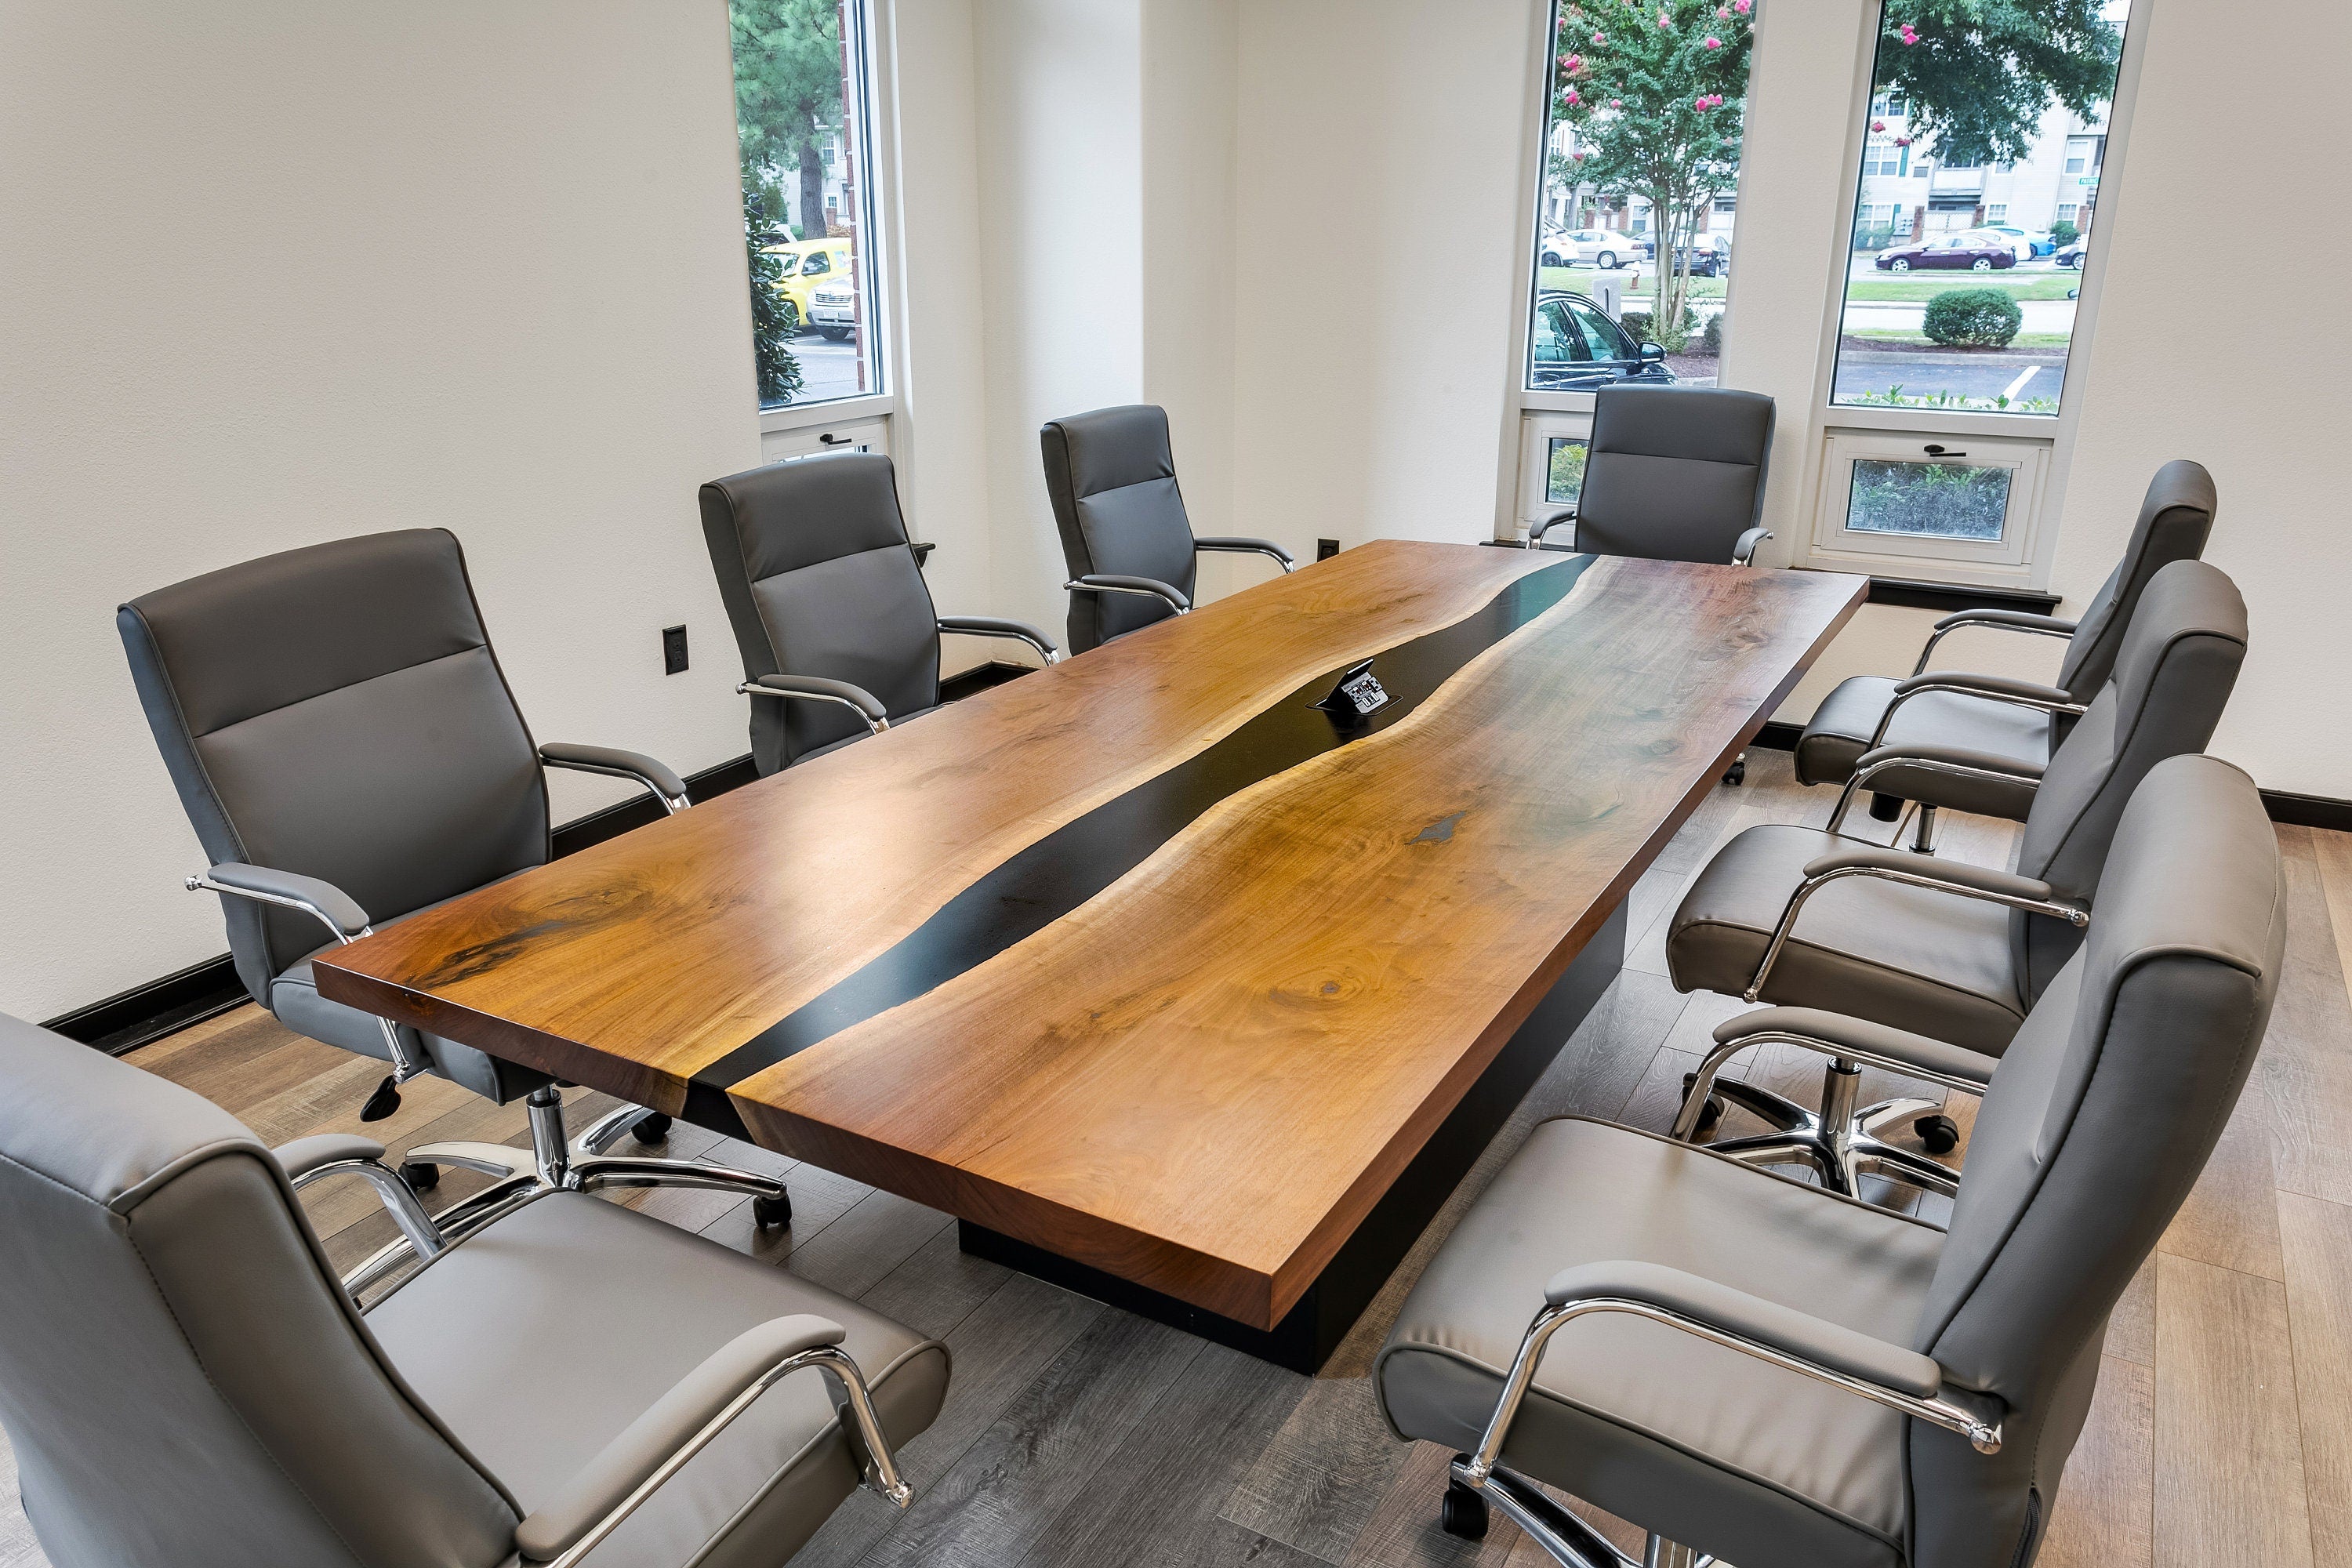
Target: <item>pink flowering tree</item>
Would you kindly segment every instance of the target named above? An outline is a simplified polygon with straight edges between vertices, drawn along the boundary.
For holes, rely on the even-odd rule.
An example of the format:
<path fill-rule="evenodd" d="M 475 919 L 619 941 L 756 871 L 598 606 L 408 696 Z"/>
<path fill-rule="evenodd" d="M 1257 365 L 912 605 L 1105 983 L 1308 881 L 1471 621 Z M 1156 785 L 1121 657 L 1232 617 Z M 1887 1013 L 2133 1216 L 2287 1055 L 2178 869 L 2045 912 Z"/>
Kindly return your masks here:
<path fill-rule="evenodd" d="M 1736 187 L 1743 110 L 1751 58 L 1755 0 L 1563 0 L 1554 55 L 1551 105 L 1554 121 L 1576 129 L 1576 151 L 1555 174 L 1570 186 L 1589 182 L 1608 199 L 1641 196 L 1649 201 L 1660 279 L 1651 335 L 1671 349 L 1681 347 L 1688 335 L 1688 240 L 1712 201 Z"/>

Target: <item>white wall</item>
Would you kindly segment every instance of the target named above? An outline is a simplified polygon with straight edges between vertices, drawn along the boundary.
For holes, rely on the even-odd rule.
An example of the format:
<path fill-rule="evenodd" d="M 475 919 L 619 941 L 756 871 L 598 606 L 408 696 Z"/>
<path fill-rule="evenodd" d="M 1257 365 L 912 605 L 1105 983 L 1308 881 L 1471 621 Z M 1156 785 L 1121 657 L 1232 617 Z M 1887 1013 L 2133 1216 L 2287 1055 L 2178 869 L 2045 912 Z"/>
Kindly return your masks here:
<path fill-rule="evenodd" d="M 464 540 L 490 630 L 536 734 L 641 747 L 692 771 L 745 751 L 733 651 L 697 525 L 695 486 L 758 460 L 725 13 L 721 0 L 409 0 L 392 5 L 5 3 L 0 31 L 0 541 L 8 613 L 0 616 L 0 793 L 9 825 L 10 896 L 0 903 L 0 1009 L 41 1018 L 223 951 L 217 906 L 177 888 L 200 856 L 140 715 L 111 621 L 117 603 L 146 590 L 266 552 L 378 529 L 441 524 Z M 556 777 L 559 819 L 626 793 L 603 779 Z M 683 620 L 693 629 L 694 669 L 664 679 L 657 630 Z"/>
<path fill-rule="evenodd" d="M 1475 542 L 1493 534 L 1498 430 L 1516 422 L 1507 377 L 1524 333 L 1517 233 L 1532 195 L 1523 178 L 1538 0 L 1255 0 L 1242 13 L 1234 422 L 1236 531 L 1274 538 L 1307 560 L 1318 536 L 1349 546 L 1378 536 Z"/>

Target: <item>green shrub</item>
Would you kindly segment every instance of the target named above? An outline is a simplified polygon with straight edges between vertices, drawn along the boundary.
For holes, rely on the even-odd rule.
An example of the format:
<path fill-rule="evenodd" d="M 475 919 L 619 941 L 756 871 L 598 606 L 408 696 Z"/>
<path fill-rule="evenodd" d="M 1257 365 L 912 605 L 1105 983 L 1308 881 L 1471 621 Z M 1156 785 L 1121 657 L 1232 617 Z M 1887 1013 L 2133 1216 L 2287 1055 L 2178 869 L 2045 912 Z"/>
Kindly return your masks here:
<path fill-rule="evenodd" d="M 2059 220 L 2051 226 L 2051 237 L 2055 246 L 2062 248 L 2074 243 L 2079 237 L 2079 230 L 2072 221 Z"/>
<path fill-rule="evenodd" d="M 1647 312 L 1624 311 L 1620 315 L 1620 324 L 1627 335 L 1637 344 L 1652 338 L 1653 316 Z"/>
<path fill-rule="evenodd" d="M 1719 311 L 1708 318 L 1703 334 L 1703 342 L 1706 352 L 1710 354 L 1720 355 L 1722 348 L 1722 333 L 1723 313 Z"/>
<path fill-rule="evenodd" d="M 1931 341 L 1947 346 L 2004 347 L 2017 335 L 2021 324 L 2021 311 L 2014 298 L 2005 290 L 1988 289 L 1949 290 L 1935 295 L 1927 304 L 1923 331 Z"/>

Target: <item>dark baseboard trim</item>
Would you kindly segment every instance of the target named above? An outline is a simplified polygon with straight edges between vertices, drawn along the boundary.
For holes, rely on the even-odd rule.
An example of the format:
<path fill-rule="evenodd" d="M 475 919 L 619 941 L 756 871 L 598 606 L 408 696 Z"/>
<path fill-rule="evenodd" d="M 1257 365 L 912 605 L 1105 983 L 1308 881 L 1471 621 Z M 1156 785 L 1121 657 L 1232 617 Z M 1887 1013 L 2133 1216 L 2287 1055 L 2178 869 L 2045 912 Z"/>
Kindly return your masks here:
<path fill-rule="evenodd" d="M 1872 604 L 1940 610 L 1948 613 L 1973 609 L 2008 609 L 2044 615 L 2054 612 L 2061 596 L 2042 592 L 1873 576 L 1868 602 Z"/>
<path fill-rule="evenodd" d="M 117 1056 L 227 1011 L 248 999 L 229 956 L 224 954 L 46 1021 L 42 1027 Z"/>
<path fill-rule="evenodd" d="M 665 813 L 650 794 L 641 792 L 622 802 L 557 826 L 551 835 L 552 853 L 559 859 L 658 820 Z M 686 776 L 689 800 L 697 805 L 752 782 L 758 777 L 751 757 L 747 754 Z"/>
<path fill-rule="evenodd" d="M 991 660 L 967 668 L 941 680 L 940 689 L 941 702 L 950 702 L 960 700 L 1031 672 L 1039 667 L 997 660 Z"/>
<path fill-rule="evenodd" d="M 2268 816 L 2275 823 L 2352 833 L 2352 801 L 2266 789 L 2261 792 Z"/>

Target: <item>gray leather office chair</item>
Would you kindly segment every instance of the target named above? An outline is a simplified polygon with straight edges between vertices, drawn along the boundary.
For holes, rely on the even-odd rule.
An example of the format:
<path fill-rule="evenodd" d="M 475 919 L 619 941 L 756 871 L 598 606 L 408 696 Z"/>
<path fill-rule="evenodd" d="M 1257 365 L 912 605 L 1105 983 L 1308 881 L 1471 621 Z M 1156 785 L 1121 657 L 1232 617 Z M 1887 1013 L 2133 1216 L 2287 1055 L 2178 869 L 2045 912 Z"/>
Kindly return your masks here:
<path fill-rule="evenodd" d="M 751 738 L 755 766 L 763 776 L 929 711 L 940 705 L 940 634 L 950 632 L 1021 641 L 1050 664 L 1060 658 L 1054 642 L 1034 626 L 992 616 L 938 616 L 899 510 L 891 459 L 883 454 L 850 452 L 776 463 L 706 483 L 698 493 L 705 538 L 747 677 L 738 691 L 751 697 Z"/>
<path fill-rule="evenodd" d="M 1613 385 L 1597 390 L 1583 480 L 1576 507 L 1533 525 L 1529 542 L 1537 547 L 1667 560 L 1749 564 L 1756 546 L 1774 536 L 1759 525 L 1775 420 L 1775 404 L 1767 395 L 1721 388 Z M 1572 545 L 1551 542 L 1550 531 L 1564 525 L 1573 530 Z"/>
<path fill-rule="evenodd" d="M 763 1225 L 788 1222 L 788 1198 L 775 1179 L 698 1162 L 607 1155 L 625 1132 L 647 1144 L 666 1136 L 668 1117 L 629 1106 L 572 1139 L 550 1076 L 320 997 L 311 970 L 314 954 L 546 861 L 551 854 L 544 766 L 635 779 L 671 813 L 687 807 L 687 786 L 670 768 L 641 753 L 564 743 L 534 744 L 486 636 L 457 538 L 443 530 L 413 530 L 336 541 L 247 562 L 147 594 L 120 607 L 117 622 L 147 721 L 210 865 L 185 885 L 220 894 L 236 970 L 251 997 L 296 1032 L 394 1065 L 361 1118 L 378 1121 L 399 1105 L 398 1084 L 430 1070 L 500 1104 L 522 1097 L 530 1105 L 532 1151 L 468 1142 L 418 1145 L 403 1169 L 420 1190 L 451 1164 L 495 1175 L 486 1200 L 541 1184 L 716 1186 L 753 1195 Z"/>
<path fill-rule="evenodd" d="M 1045 480 L 1069 572 L 1067 636 L 1072 653 L 1080 653 L 1171 616 L 1189 613 L 1196 588 L 1196 557 L 1201 551 L 1262 553 L 1287 573 L 1294 559 L 1281 545 L 1261 538 L 1193 535 L 1177 481 L 1166 412 L 1157 405 L 1121 405 L 1051 420 L 1040 429 Z"/>
<path fill-rule="evenodd" d="M 1631 1561 L 1529 1483 L 1544 1481 L 1654 1532 L 1652 1561 L 1689 1565 L 1699 1552 L 1743 1568 L 2023 1568 L 2033 1561 L 2094 1390 L 2108 1314 L 2195 1183 L 2253 1065 L 2281 970 L 2285 893 L 2275 838 L 2252 780 L 2212 758 L 2183 755 L 2149 773 L 2119 827 L 2088 941 L 2033 1009 L 1985 1094 L 1948 1227 L 1748 1168 L 1710 1150 L 1575 1117 L 1542 1123 L 1471 1207 L 1409 1296 L 1376 1365 L 1377 1391 L 1398 1433 L 1461 1449 L 1441 1517 L 1454 1533 L 1475 1536 L 1498 1506 L 1564 1564 L 1629 1568 Z M 1929 1071 L 1966 1055 L 1942 1043 L 1819 1012 L 1774 1010 L 1730 1021 L 1718 1035 L 1788 1038 L 1836 1060 L 1859 1049 Z"/>
<path fill-rule="evenodd" d="M 573 1191 L 523 1194 L 462 1233 L 437 1228 L 366 1139 L 327 1134 L 269 1152 L 237 1121 L 184 1089 L 12 1018 L 0 1024 L 0 1402 L 27 1516 L 54 1568 L 520 1568 L 523 1563 L 621 1568 L 778 1568 L 861 1480 L 903 1505 L 908 1493 L 891 1456 L 939 1411 L 950 1373 L 945 1347 L 852 1301 L 648 1216 Z M 427 1259 L 363 1311 L 332 1273 L 294 1189 L 341 1174 L 370 1181 Z"/>
<path fill-rule="evenodd" d="M 1825 829 L 1764 824 L 1736 836 L 1700 873 L 1672 919 L 1666 949 L 1675 985 L 1836 1012 L 1947 1041 L 1987 1059 L 2000 1057 L 2026 1014 L 2076 949 L 2127 802 L 2142 779 L 2168 758 L 2203 751 L 2226 704 L 2247 646 L 2244 604 L 2227 574 L 2200 561 L 2167 565 L 2143 594 L 2110 677 L 2042 775 L 2011 871 L 1997 871 L 1866 844 L 1839 833 L 1857 791 L 1890 778 L 1932 773 L 1952 798 L 2014 778 L 2000 760 L 1966 752 L 1887 748 L 1866 754 Z M 1820 1110 L 1812 1112 L 1759 1087 L 1717 1078 L 1712 1092 L 1760 1116 L 1777 1131 L 1719 1146 L 1761 1163 L 1803 1162 L 1848 1192 L 1865 1172 L 1948 1192 L 1948 1168 L 1877 1139 L 1877 1130 L 1911 1119 L 1933 1152 L 1948 1152 L 1956 1133 L 1927 1102 L 1906 1098 L 1854 1110 L 1858 1074 L 1831 1066 Z M 1708 1116 L 1701 1087 L 1685 1106 L 1686 1135 Z"/>
<path fill-rule="evenodd" d="M 2072 710 L 2089 703 L 2110 676 L 2141 595 L 2158 573 L 2173 562 L 2201 557 L 2216 509 L 2216 490 L 2208 470 L 2191 460 L 2175 460 L 2160 468 L 2148 487 L 2126 549 L 2079 622 L 2013 611 L 1972 609 L 1938 619 L 1909 679 L 1862 675 L 1841 681 L 1810 720 L 1795 749 L 1795 773 L 1803 784 L 1844 784 L 1864 753 L 1886 745 L 1939 747 L 1997 756 L 2037 770 L 2046 765 L 2073 721 Z M 2069 647 L 2054 686 L 1948 670 L 1927 671 L 1938 642 L 1963 626 L 2063 638 Z M 1905 798 L 1919 802 L 1921 843 L 1932 837 L 1934 808 L 1945 805 L 2023 821 L 2035 791 L 2030 775 L 2006 784 L 1978 784 L 1965 804 L 1938 791 L 1939 779 L 1914 774 L 1878 784 L 1873 815 L 1894 821 Z"/>

